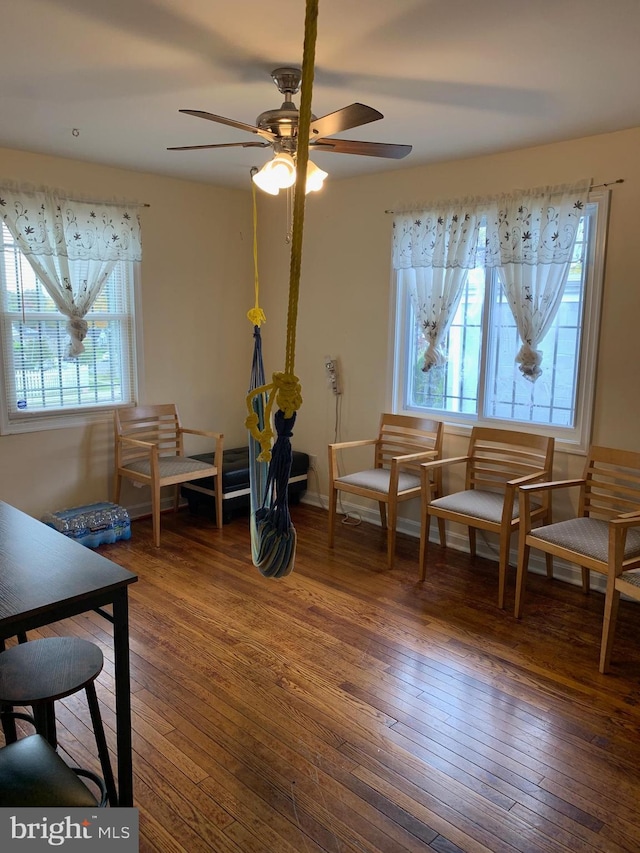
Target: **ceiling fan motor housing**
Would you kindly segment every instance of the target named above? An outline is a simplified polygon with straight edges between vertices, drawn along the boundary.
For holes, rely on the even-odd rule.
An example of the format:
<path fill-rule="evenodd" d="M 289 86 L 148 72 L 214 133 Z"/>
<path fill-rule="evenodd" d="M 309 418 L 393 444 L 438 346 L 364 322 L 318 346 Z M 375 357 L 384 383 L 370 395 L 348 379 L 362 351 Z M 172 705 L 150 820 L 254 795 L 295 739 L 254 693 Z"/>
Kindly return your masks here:
<path fill-rule="evenodd" d="M 263 111 L 256 119 L 256 126 L 262 130 L 267 130 L 276 135 L 277 139 L 274 142 L 274 149 L 294 153 L 299 123 L 299 112 L 291 97 L 298 92 L 301 84 L 301 69 L 294 67 L 278 67 L 271 72 L 272 79 L 280 92 L 286 98 L 279 109 Z M 316 117 L 312 114 L 311 118 L 312 122 Z"/>
<path fill-rule="evenodd" d="M 256 126 L 263 130 L 268 130 L 279 137 L 286 138 L 292 137 L 296 135 L 299 119 L 299 113 L 295 105 L 290 101 L 284 101 L 280 109 L 268 110 L 263 112 L 256 118 Z"/>

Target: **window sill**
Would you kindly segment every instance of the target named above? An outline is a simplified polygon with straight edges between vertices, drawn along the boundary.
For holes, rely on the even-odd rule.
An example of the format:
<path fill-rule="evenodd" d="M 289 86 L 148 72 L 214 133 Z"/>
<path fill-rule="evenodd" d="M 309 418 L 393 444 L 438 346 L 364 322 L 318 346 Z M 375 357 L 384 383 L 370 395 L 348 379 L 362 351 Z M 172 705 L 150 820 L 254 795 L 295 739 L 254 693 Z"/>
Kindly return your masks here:
<path fill-rule="evenodd" d="M 113 418 L 113 411 L 116 406 L 111 406 L 107 408 L 95 409 L 87 411 L 77 410 L 62 414 L 51 414 L 33 415 L 23 418 L 9 420 L 4 414 L 0 420 L 0 436 L 54 430 L 58 429 L 83 427 L 96 423 L 111 422 Z"/>

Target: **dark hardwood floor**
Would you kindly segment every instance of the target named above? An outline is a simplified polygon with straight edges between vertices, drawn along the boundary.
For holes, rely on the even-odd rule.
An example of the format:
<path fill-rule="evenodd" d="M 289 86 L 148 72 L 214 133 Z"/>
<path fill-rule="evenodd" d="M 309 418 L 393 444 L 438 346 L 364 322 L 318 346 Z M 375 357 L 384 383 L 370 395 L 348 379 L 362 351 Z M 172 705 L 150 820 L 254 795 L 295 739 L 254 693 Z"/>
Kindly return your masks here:
<path fill-rule="evenodd" d="M 153 548 L 150 520 L 133 522 L 133 539 L 100 548 L 100 553 L 140 575 L 130 590 L 131 654 L 133 680 L 135 797 L 140 811 L 141 851 L 215 851 L 219 853 L 400 853 L 432 850 L 441 853 L 639 852 L 640 748 L 640 630 L 637 605 L 622 602 L 611 676 L 597 673 L 604 596 L 532 574 L 522 623 L 513 620 L 514 571 L 509 575 L 507 611 L 497 610 L 497 564 L 432 545 L 427 582 L 417 583 L 418 540 L 399 535 L 396 568 L 387 571 L 383 532 L 369 525 L 338 529 L 335 552 L 326 547 L 326 513 L 303 505 L 291 510 L 299 534 L 295 571 L 283 580 L 264 579 L 251 564 L 247 520 L 239 517 L 219 532 L 210 521 L 184 512 L 163 515 L 162 548 Z M 107 660 L 97 686 L 111 748 L 115 747 L 111 626 L 96 613 L 51 626 L 45 633 L 78 635 L 99 642 Z M 57 704 L 61 746 L 78 763 L 98 770 L 87 711 L 81 693 Z"/>

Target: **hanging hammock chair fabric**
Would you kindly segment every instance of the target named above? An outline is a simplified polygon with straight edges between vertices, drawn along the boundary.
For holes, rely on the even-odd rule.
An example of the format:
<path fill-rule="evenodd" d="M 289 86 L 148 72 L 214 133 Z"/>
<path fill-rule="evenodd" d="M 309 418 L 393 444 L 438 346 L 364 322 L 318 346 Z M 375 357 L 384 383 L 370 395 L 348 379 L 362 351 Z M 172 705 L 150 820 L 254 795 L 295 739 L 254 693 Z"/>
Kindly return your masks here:
<path fill-rule="evenodd" d="M 260 325 L 265 317 L 258 303 L 257 238 L 255 188 L 253 193 L 254 236 L 255 306 L 247 315 L 254 326 L 254 354 L 247 405 L 248 413 L 246 424 L 250 434 L 251 534 L 253 563 L 265 577 L 282 578 L 293 570 L 296 548 L 296 532 L 291 522 L 288 504 L 288 487 L 292 458 L 291 438 L 297 412 L 302 403 L 301 388 L 295 373 L 295 347 L 298 300 L 300 280 L 305 197 L 318 8 L 318 0 L 307 0 L 306 5 L 300 110 L 299 115 L 291 252 L 285 369 L 282 373 L 274 373 L 271 384 L 266 384 L 262 356 Z M 273 418 L 277 438 L 271 449 L 273 434 L 271 419 L 274 404 L 278 405 Z"/>

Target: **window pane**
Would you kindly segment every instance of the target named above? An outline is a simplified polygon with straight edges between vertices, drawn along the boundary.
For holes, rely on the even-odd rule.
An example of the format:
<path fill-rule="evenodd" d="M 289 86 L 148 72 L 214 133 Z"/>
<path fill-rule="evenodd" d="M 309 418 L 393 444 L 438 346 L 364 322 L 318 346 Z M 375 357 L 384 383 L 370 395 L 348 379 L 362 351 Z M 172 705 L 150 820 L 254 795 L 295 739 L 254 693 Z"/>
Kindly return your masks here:
<path fill-rule="evenodd" d="M 64 321 L 18 322 L 12 323 L 15 384 L 15 407 L 10 411 L 24 413 L 55 408 L 73 408 L 91 405 L 123 402 L 121 371 L 122 366 L 121 347 L 122 334 L 119 322 L 105 321 L 90 323 L 87 337 L 84 342 L 85 350 L 76 360 L 67 361 L 63 358 L 68 342 Z"/>
<path fill-rule="evenodd" d="M 407 373 L 408 382 L 407 399 L 409 408 L 426 408 L 443 411 L 475 414 L 477 410 L 479 370 L 482 341 L 482 322 L 484 295 L 484 271 L 479 269 L 470 271 L 444 346 L 447 362 L 441 366 L 435 366 L 425 373 L 422 369 L 424 352 L 427 344 L 418 318 L 411 303 L 410 308 L 410 330 L 408 352 L 409 363 Z M 405 280 L 410 279 L 405 273 Z"/>
<path fill-rule="evenodd" d="M 497 273 L 480 269 L 472 271 L 445 344 L 448 362 L 424 375 L 421 368 L 426 342 L 413 308 L 412 289 L 419 282 L 415 269 L 397 271 L 396 338 L 393 398 L 396 411 L 426 411 L 451 423 L 467 424 L 474 422 L 522 429 L 524 424 L 539 432 L 546 432 L 573 447 L 587 448 L 591 432 L 604 269 L 609 192 L 596 190 L 591 192 L 578 229 L 572 262 L 560 306 L 551 328 L 539 346 L 543 354 L 541 375 L 534 384 L 523 377 L 514 359 L 521 345 L 510 309 L 498 284 Z"/>
<path fill-rule="evenodd" d="M 61 411 L 110 406 L 132 402 L 135 398 L 135 377 L 133 297 L 133 266 L 127 262 L 118 262 L 86 317 L 88 329 L 83 352 L 77 359 L 66 359 L 69 338 L 66 328 L 67 320 L 59 311 L 31 267 L 14 242 L 8 230 L 3 225 L 0 261 L 0 293 L 2 297 L 2 323 L 0 330 L 4 368 L 4 393 L 6 412 L 9 420 L 23 420 L 31 414 L 55 414 Z M 72 277 L 86 277 L 85 261 L 72 263 Z"/>
<path fill-rule="evenodd" d="M 560 308 L 549 331 L 539 346 L 543 353 L 542 374 L 534 384 L 522 377 L 515 359 L 521 344 L 514 319 L 496 275 L 490 277 L 489 357 L 486 384 L 485 417 L 509 419 L 532 423 L 573 428 L 576 423 L 576 403 L 585 288 L 586 217 L 582 217 L 569 275 Z"/>

